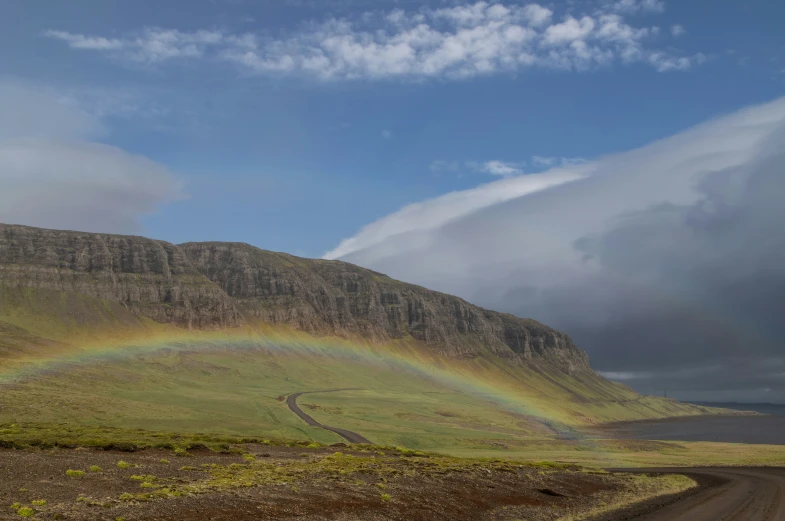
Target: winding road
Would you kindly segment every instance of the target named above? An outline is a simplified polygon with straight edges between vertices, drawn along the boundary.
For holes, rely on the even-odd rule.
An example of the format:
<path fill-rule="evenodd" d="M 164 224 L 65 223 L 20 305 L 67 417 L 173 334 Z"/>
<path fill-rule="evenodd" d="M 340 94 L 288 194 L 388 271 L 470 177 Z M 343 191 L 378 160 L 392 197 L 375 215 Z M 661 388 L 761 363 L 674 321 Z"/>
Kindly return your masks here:
<path fill-rule="evenodd" d="M 687 475 L 699 483 L 699 487 L 678 495 L 655 499 L 630 508 L 600 517 L 597 521 L 785 521 L 785 468 L 762 468 L 738 467 L 736 468 L 673 468 L 651 469 L 614 469 L 621 472 L 667 473 Z"/>
<path fill-rule="evenodd" d="M 615 472 L 625 472 L 687 475 L 696 481 L 699 486 L 680 494 L 656 498 L 625 509 L 609 513 L 593 519 L 592 521 L 785 521 L 785 467 L 700 467 L 689 468 L 609 469 Z M 372 444 L 369 440 L 355 432 L 322 424 L 300 409 L 296 399 L 304 394 L 344 391 L 357 389 L 332 389 L 319 391 L 300 392 L 289 395 L 286 400 L 289 409 L 309 425 L 321 428 L 339 435 L 351 443 Z"/>
<path fill-rule="evenodd" d="M 322 424 L 303 411 L 297 404 L 297 398 L 304 394 L 334 392 L 352 390 L 357 389 L 331 389 L 331 390 L 300 392 L 289 395 L 286 400 L 288 408 L 309 425 L 321 428 L 339 435 L 351 443 L 364 444 L 371 444 L 371 442 L 361 435 L 357 433 L 344 429 L 329 426 Z"/>

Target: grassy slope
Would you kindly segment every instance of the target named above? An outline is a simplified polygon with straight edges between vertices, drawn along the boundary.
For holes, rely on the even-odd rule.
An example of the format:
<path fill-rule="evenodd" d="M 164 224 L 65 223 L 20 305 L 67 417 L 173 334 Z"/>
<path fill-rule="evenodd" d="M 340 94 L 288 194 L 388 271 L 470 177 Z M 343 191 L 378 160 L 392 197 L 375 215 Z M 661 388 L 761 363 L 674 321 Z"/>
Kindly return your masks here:
<path fill-rule="evenodd" d="M 341 441 L 335 434 L 307 426 L 288 411 L 281 397 L 292 392 L 352 387 L 360 390 L 305 395 L 299 400 L 316 420 L 358 431 L 378 444 L 457 452 L 496 451 L 531 446 L 532 440 L 553 439 L 552 426 L 574 428 L 589 423 L 696 413 L 697 408 L 658 398 L 641 397 L 624 387 L 591 375 L 573 378 L 542 368 L 513 367 L 492 357 L 466 362 L 449 362 L 448 373 L 456 377 L 453 382 L 426 378 L 418 373 L 327 356 L 228 349 L 204 351 L 168 351 L 127 357 L 120 361 L 71 365 L 5 386 L 0 397 L 0 422 L 57 422 L 183 432 L 210 432 L 332 442 Z M 57 358 L 77 350 L 74 346 L 100 338 L 109 340 L 154 333 L 168 328 L 133 316 L 121 305 L 72 294 L 0 288 L 0 374 L 46 358 Z M 408 345 L 389 346 L 425 363 L 441 364 L 428 353 Z M 455 386 L 455 382 L 481 382 L 482 386 Z"/>

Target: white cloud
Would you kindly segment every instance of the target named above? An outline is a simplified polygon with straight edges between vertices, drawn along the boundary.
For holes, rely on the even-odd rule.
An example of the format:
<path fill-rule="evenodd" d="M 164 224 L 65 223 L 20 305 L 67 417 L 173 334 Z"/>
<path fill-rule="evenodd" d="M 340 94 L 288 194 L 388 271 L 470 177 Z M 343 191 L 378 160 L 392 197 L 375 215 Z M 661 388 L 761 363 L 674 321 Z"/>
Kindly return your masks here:
<path fill-rule="evenodd" d="M 700 53 L 687 57 L 673 57 L 665 53 L 655 52 L 648 56 L 648 63 L 654 67 L 659 72 L 681 71 L 689 69 L 696 65 L 699 65 L 706 62 L 708 58 L 704 54 Z"/>
<path fill-rule="evenodd" d="M 324 80 L 462 78 L 523 71 L 534 67 L 567 70 L 588 70 L 617 62 L 649 64 L 659 71 L 684 70 L 700 61 L 647 45 L 648 38 L 658 30 L 654 27 L 635 27 L 625 20 L 625 15 L 662 10 L 662 2 L 654 0 L 621 0 L 584 15 L 563 14 L 556 22 L 552 10 L 539 4 L 502 4 L 482 1 L 438 9 L 401 10 L 365 13 L 353 19 L 328 19 L 307 24 L 303 28 L 277 39 L 252 33 L 234 34 L 215 30 L 185 31 L 150 27 L 118 39 L 49 30 L 44 35 L 65 42 L 74 49 L 107 53 L 120 60 L 135 63 L 159 63 L 176 59 L 207 59 L 219 62 L 231 62 L 254 73 L 264 75 L 306 75 Z"/>
<path fill-rule="evenodd" d="M 124 41 L 117 39 L 110 39 L 102 37 L 89 37 L 82 34 L 76 34 L 55 30 L 44 31 L 44 36 L 65 41 L 71 47 L 76 49 L 95 50 L 119 50 L 127 45 Z"/>
<path fill-rule="evenodd" d="M 590 167 L 581 166 L 562 170 L 554 170 L 547 173 L 507 178 L 486 184 L 473 190 L 453 192 L 423 203 L 412 204 L 383 219 L 365 226 L 357 235 L 343 241 L 333 250 L 325 254 L 324 258 L 333 259 L 377 246 L 386 251 L 385 241 L 395 242 L 396 237 L 406 237 L 414 240 L 412 247 L 417 243 L 417 233 L 437 228 L 481 209 L 584 177 L 589 173 Z M 371 252 L 374 256 L 380 252 Z"/>
<path fill-rule="evenodd" d="M 552 166 L 556 162 L 557 158 L 553 157 L 537 156 L 536 155 L 532 157 L 532 162 L 535 166 L 544 167 Z"/>
<path fill-rule="evenodd" d="M 498 160 L 492 160 L 483 163 L 477 167 L 478 171 L 494 175 L 504 177 L 523 174 L 523 163 L 506 162 Z"/>
<path fill-rule="evenodd" d="M 45 31 L 43 36 L 64 41 L 72 48 L 83 50 L 104 51 L 134 62 L 154 63 L 161 62 L 175 58 L 195 58 L 203 56 L 207 48 L 225 44 L 231 40 L 238 48 L 242 48 L 244 44 L 242 40 L 236 37 L 228 39 L 221 32 L 204 30 L 200 30 L 192 32 L 183 32 L 178 30 L 150 27 L 143 30 L 138 34 L 120 39 L 114 38 L 94 37 L 54 30 Z"/>
<path fill-rule="evenodd" d="M 0 81 L 0 215 L 0 222 L 46 227 L 122 233 L 131 233 L 140 231 L 140 217 L 156 210 L 161 204 L 182 197 L 180 184 L 165 167 L 141 156 L 130 154 L 116 147 L 86 141 L 102 131 L 102 126 L 96 118 L 60 99 L 53 90 L 18 82 Z"/>
<path fill-rule="evenodd" d="M 521 13 L 524 19 L 528 21 L 529 25 L 536 27 L 540 27 L 550 23 L 553 13 L 553 11 L 538 4 L 527 4 L 522 8 Z"/>
<path fill-rule="evenodd" d="M 672 36 L 677 37 L 678 37 L 686 33 L 686 32 L 685 28 L 681 25 L 679 24 L 675 24 L 671 26 L 671 32 Z"/>
<path fill-rule="evenodd" d="M 664 202 L 681 203 L 696 200 L 695 181 L 702 172 L 741 165 L 755 157 L 756 146 L 785 120 L 785 98 L 768 106 L 755 107 L 723 120 L 698 126 L 686 132 L 637 150 L 567 167 L 558 167 L 542 173 L 495 181 L 470 190 L 451 193 L 433 200 L 416 203 L 367 226 L 353 238 L 343 241 L 340 247 L 327 254 L 326 258 L 336 258 L 355 252 L 361 252 L 391 236 L 406 231 L 435 229 L 456 218 L 468 215 L 479 209 L 514 199 L 525 207 L 522 212 L 532 209 L 524 201 L 544 200 L 558 193 L 581 201 L 586 214 L 577 222 L 570 221 L 575 212 L 562 215 L 558 220 L 575 226 L 571 234 L 576 239 L 586 233 L 589 226 L 598 225 L 634 209 L 645 208 Z M 574 186 L 592 172 L 598 173 L 581 182 L 581 191 Z M 556 163 L 558 159 L 539 157 L 540 161 Z M 589 193 L 580 193 L 589 186 L 596 187 Z M 549 211 L 560 213 L 560 207 L 551 207 Z"/>
<path fill-rule="evenodd" d="M 633 14 L 644 12 L 662 13 L 665 9 L 665 4 L 664 0 L 617 0 L 611 4 L 612 10 L 622 13 Z"/>
<path fill-rule="evenodd" d="M 594 30 L 596 26 L 595 20 L 589 16 L 584 16 L 579 20 L 570 16 L 568 16 L 563 22 L 549 26 L 545 31 L 543 40 L 545 44 L 554 45 L 569 43 L 586 39 Z"/>
<path fill-rule="evenodd" d="M 543 156 L 536 156 L 532 156 L 531 163 L 536 167 L 551 167 L 557 165 L 568 167 L 571 166 L 575 166 L 587 162 L 586 158 L 576 157 L 565 157 Z"/>

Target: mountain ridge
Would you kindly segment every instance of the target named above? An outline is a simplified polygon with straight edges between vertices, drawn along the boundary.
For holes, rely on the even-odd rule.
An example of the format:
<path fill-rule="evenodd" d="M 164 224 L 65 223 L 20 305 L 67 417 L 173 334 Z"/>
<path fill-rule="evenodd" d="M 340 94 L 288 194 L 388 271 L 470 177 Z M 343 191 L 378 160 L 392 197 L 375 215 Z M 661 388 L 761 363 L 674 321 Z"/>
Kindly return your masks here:
<path fill-rule="evenodd" d="M 373 342 L 413 339 L 451 358 L 473 358 L 489 352 L 512 363 L 544 361 L 568 373 L 590 371 L 587 355 L 565 334 L 532 320 L 480 308 L 462 299 L 392 279 L 380 273 L 340 261 L 301 258 L 288 254 L 263 250 L 244 243 L 200 242 L 179 245 L 138 236 L 46 229 L 0 223 L 0 286 L 75 293 L 120 304 L 135 315 L 161 323 L 192 329 L 218 329 L 266 323 L 280 325 L 318 335 L 360 337 Z"/>

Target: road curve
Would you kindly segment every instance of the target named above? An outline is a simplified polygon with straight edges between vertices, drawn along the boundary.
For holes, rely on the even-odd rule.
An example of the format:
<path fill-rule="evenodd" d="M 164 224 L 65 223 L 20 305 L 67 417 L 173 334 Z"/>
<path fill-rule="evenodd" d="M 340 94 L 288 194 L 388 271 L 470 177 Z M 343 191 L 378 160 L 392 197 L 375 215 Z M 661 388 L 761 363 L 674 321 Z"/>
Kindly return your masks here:
<path fill-rule="evenodd" d="M 339 435 L 351 443 L 364 444 L 371 444 L 371 442 L 361 435 L 357 433 L 344 429 L 329 426 L 322 424 L 300 409 L 296 401 L 298 397 L 304 394 L 344 391 L 354 389 L 332 389 L 332 390 L 300 392 L 289 395 L 286 400 L 287 405 L 290 409 L 294 413 L 309 425 L 321 428 Z"/>
<path fill-rule="evenodd" d="M 761 468 L 737 467 L 735 468 L 675 468 L 653 469 L 615 469 L 613 471 L 681 474 L 689 476 L 699 483 L 699 486 L 681 494 L 652 500 L 639 505 L 597 518 L 593 521 L 785 521 L 785 468 Z"/>

